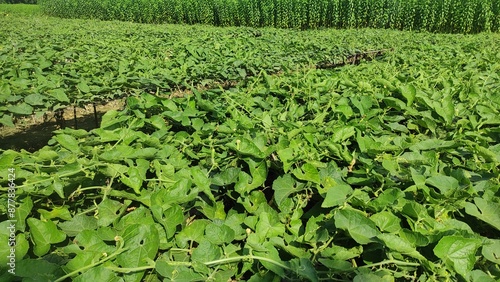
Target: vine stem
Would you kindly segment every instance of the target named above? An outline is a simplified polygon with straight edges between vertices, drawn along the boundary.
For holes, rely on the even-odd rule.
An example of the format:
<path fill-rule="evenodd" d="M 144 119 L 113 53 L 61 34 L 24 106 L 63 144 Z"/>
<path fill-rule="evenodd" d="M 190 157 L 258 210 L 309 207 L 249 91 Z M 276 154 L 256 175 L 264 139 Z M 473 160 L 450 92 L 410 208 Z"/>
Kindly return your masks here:
<path fill-rule="evenodd" d="M 203 263 L 208 266 L 228 263 L 245 260 L 252 260 L 254 259 L 271 263 L 285 269 L 289 270 L 293 270 L 293 269 L 281 263 L 271 259 L 265 257 L 250 255 L 246 255 L 248 256 L 240 256 L 222 259 L 217 260 Z"/>
<path fill-rule="evenodd" d="M 403 266 L 418 266 L 422 265 L 420 263 L 416 263 L 400 261 L 392 259 L 391 260 L 387 260 L 376 263 L 365 265 L 357 267 L 357 269 L 362 268 L 368 268 L 380 266 L 388 264 L 393 264 Z M 354 269 L 356 269 L 355 267 Z"/>
<path fill-rule="evenodd" d="M 115 240 L 115 241 L 119 242 L 120 245 L 119 245 L 117 250 L 110 255 L 96 262 L 92 263 L 74 271 L 67 274 L 61 277 L 54 281 L 55 282 L 59 282 L 64 281 L 64 280 L 88 269 L 92 268 L 105 262 L 117 256 L 123 252 L 124 251 L 128 249 L 129 248 L 123 248 L 124 244 L 124 241 L 122 237 L 116 235 Z"/>

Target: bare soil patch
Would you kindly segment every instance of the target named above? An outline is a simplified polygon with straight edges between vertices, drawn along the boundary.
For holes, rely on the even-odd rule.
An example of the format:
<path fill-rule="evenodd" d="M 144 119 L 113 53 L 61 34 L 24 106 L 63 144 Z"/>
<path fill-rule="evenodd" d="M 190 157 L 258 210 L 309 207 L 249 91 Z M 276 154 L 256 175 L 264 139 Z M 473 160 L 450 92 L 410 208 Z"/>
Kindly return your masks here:
<path fill-rule="evenodd" d="M 110 101 L 104 104 L 95 104 L 96 111 L 94 114 L 94 105 L 90 104 L 83 108 L 75 108 L 69 107 L 62 111 L 62 115 L 58 117 L 58 113 L 54 112 L 47 112 L 44 117 L 28 117 L 17 120 L 15 128 L 6 126 L 0 127 L 0 148 L 5 150 L 10 149 L 18 151 L 23 149 L 31 153 L 44 147 L 53 135 L 53 131 L 67 127 L 89 130 L 93 129 L 99 126 L 102 117 L 107 111 L 124 109 L 125 99 Z"/>

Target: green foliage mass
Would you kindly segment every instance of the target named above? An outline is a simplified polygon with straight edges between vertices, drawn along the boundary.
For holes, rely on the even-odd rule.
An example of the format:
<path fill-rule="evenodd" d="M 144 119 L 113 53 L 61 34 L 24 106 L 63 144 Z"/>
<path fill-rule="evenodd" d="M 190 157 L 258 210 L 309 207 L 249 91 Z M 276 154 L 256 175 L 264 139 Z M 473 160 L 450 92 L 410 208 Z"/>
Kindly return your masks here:
<path fill-rule="evenodd" d="M 204 24 L 220 26 L 235 26 L 297 28 L 305 29 L 326 27 L 341 28 L 385 28 L 409 30 L 425 30 L 434 32 L 457 33 L 472 33 L 500 30 L 500 0 L 466 0 L 462 1 L 442 0 L 411 0 L 407 1 L 395 0 L 203 0 L 124 0 L 120 1 L 108 0 L 42 0 L 41 4 L 45 13 L 56 16 L 71 18 L 92 18 L 104 20 L 113 20 L 132 21 L 144 23 L 171 23 Z"/>
<path fill-rule="evenodd" d="M 7 246 L 15 237 L 16 275 L 7 272 L 10 248 L 0 247 L 0 281 L 465 281 L 498 281 L 500 277 L 500 142 L 500 39 L 498 34 L 460 35 L 441 35 L 384 30 L 298 31 L 267 29 L 156 26 L 114 22 L 8 17 L 12 27 L 28 25 L 34 29 L 17 29 L 17 33 L 0 30 L 1 86 L 1 110 L 13 115 L 29 113 L 29 107 L 52 107 L 51 102 L 92 101 L 105 93 L 127 92 L 125 109 L 106 112 L 99 127 L 91 131 L 68 128 L 56 131 L 47 145 L 34 153 L 0 149 L 0 246 Z M 392 47 L 383 57 L 333 69 L 314 69 L 317 62 L 342 60 L 344 52 Z M 202 84 L 202 79 L 233 80 L 229 85 Z M 185 92 L 170 98 L 177 86 L 184 87 Z"/>

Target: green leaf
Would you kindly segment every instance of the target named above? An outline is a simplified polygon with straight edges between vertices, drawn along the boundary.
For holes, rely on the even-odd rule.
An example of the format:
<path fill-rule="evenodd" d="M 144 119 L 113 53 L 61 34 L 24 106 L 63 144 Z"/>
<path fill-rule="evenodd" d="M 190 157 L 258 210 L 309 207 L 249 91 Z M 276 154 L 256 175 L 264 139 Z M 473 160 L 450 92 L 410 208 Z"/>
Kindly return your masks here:
<path fill-rule="evenodd" d="M 403 238 L 400 237 L 396 235 L 392 234 L 382 233 L 384 234 L 380 234 L 376 237 L 383 241 L 386 246 L 390 249 L 392 250 L 411 257 L 424 261 L 426 260 L 415 248 L 412 244 Z"/>
<path fill-rule="evenodd" d="M 28 104 L 33 106 L 37 106 L 44 105 L 44 101 L 46 98 L 45 96 L 38 94 L 30 94 L 24 98 L 24 101 Z"/>
<path fill-rule="evenodd" d="M 338 210 L 334 217 L 334 221 L 337 228 L 341 229 L 346 230 L 349 234 L 357 243 L 362 244 L 367 244 L 373 242 L 373 238 L 378 236 L 380 233 L 376 227 L 375 223 L 368 218 L 361 212 L 357 210 L 349 209 Z"/>
<path fill-rule="evenodd" d="M 95 217 L 97 217 L 97 222 L 98 226 L 107 226 L 112 223 L 119 217 L 119 213 L 118 213 L 123 204 L 117 201 L 111 200 L 107 198 L 102 201 L 101 201 L 97 207 L 97 213 Z"/>
<path fill-rule="evenodd" d="M 306 164 L 302 165 L 301 169 L 295 169 L 293 172 L 294 176 L 298 178 L 300 180 L 309 181 L 315 183 L 320 184 L 320 178 L 319 173 L 316 167 L 309 163 L 304 163 Z"/>
<path fill-rule="evenodd" d="M 42 209 L 38 209 L 37 212 L 41 214 L 41 216 L 42 220 L 46 220 L 55 218 L 59 218 L 65 220 L 71 220 L 72 218 L 71 214 L 67 207 L 66 206 L 62 206 L 60 207 L 55 207 L 50 211 L 49 211 Z"/>
<path fill-rule="evenodd" d="M 192 268 L 189 268 L 185 266 L 180 266 L 172 262 L 170 263 L 162 260 L 158 260 L 155 265 L 155 270 L 162 276 L 168 278 L 163 281 L 182 282 L 203 281 L 207 280 L 202 274 L 194 272 Z"/>
<path fill-rule="evenodd" d="M 289 170 L 292 164 L 293 164 L 292 161 L 294 157 L 294 152 L 293 148 L 283 148 L 285 149 L 277 150 L 277 153 L 279 158 L 283 164 L 283 169 L 286 174 Z"/>
<path fill-rule="evenodd" d="M 51 244 L 63 242 L 66 238 L 66 234 L 62 231 L 58 230 L 56 224 L 50 220 L 46 221 L 45 222 L 34 218 L 28 218 L 27 220 L 30 230 L 31 237 L 35 244 L 33 251 L 37 256 L 42 256 L 46 254 L 50 250 Z"/>
<path fill-rule="evenodd" d="M 187 242 L 190 241 L 200 242 L 203 240 L 204 236 L 204 232 L 206 227 L 209 223 L 209 221 L 205 220 L 196 220 L 194 221 L 183 229 L 175 236 L 177 243 L 180 247 L 185 247 L 187 246 Z"/>
<path fill-rule="evenodd" d="M 399 230 L 401 230 L 400 222 L 400 218 L 395 215 L 391 212 L 387 211 L 383 211 L 375 214 L 370 217 L 370 218 L 379 228 L 381 231 L 393 233 L 399 232 Z"/>
<path fill-rule="evenodd" d="M 481 245 L 481 240 L 472 238 L 466 238 L 459 236 L 444 236 L 434 248 L 434 254 L 439 258 L 447 265 L 455 270 L 455 271 L 467 280 L 473 267 L 476 261 L 475 253 Z"/>
<path fill-rule="evenodd" d="M 355 135 L 356 132 L 354 127 L 352 126 L 342 126 L 342 127 L 335 129 L 331 138 L 331 142 L 335 143 L 339 143 L 346 140 Z"/>
<path fill-rule="evenodd" d="M 314 266 L 309 259 L 305 258 L 294 258 L 288 262 L 289 267 L 295 270 L 295 273 L 299 276 L 307 279 L 312 282 L 316 282 L 319 281 L 318 276 L 316 270 Z"/>
<path fill-rule="evenodd" d="M 58 88 L 58 89 L 49 90 L 48 93 L 50 96 L 54 97 L 57 101 L 65 103 L 69 103 L 70 101 L 66 94 L 64 89 L 62 89 Z"/>
<path fill-rule="evenodd" d="M 255 255 L 265 257 L 274 261 L 281 264 L 284 264 L 281 259 L 278 252 L 274 246 L 269 242 L 262 244 L 266 251 L 265 252 L 261 252 L 255 251 Z M 279 276 L 283 278 L 285 277 L 285 269 L 275 264 L 268 261 L 261 260 L 259 261 L 266 269 L 270 270 Z"/>
<path fill-rule="evenodd" d="M 80 152 L 80 149 L 78 140 L 76 140 L 76 138 L 70 135 L 64 134 L 59 134 L 54 137 L 54 138 L 61 146 L 74 153 L 76 153 Z"/>
<path fill-rule="evenodd" d="M 494 202 L 488 201 L 482 198 L 476 197 L 474 200 L 475 205 L 469 202 L 465 203 L 465 212 L 489 224 L 494 227 L 498 230 L 500 230 L 500 204 Z"/>
<path fill-rule="evenodd" d="M 16 225 L 16 229 L 19 230 L 23 232 L 25 231 L 26 223 L 26 218 L 31 214 L 33 206 L 33 201 L 32 201 L 30 196 L 26 196 L 27 197 L 21 200 L 20 198 L 18 202 L 19 204 L 20 205 L 16 207 L 15 214 L 15 219 L 17 220 Z"/>
<path fill-rule="evenodd" d="M 33 107 L 25 103 L 21 103 L 21 104 L 10 106 L 8 107 L 8 111 L 15 114 L 22 115 L 31 115 L 33 112 Z"/>
<path fill-rule="evenodd" d="M 22 280 L 28 282 L 33 282 L 37 281 L 42 282 L 48 282 L 53 281 L 66 274 L 64 272 L 58 264 L 49 262 L 49 261 L 42 259 L 25 259 L 17 262 L 16 265 L 16 276 L 25 278 Z"/>
<path fill-rule="evenodd" d="M 446 123 L 447 124 L 451 124 L 453 120 L 455 111 L 455 107 L 453 103 L 453 99 L 452 95 L 447 93 L 443 97 L 441 102 L 441 106 L 436 108 L 436 112 L 441 116 L 442 116 Z"/>
<path fill-rule="evenodd" d="M 489 240 L 483 245 L 482 250 L 482 255 L 488 260 L 499 265 L 500 265 L 500 240 Z"/>
<path fill-rule="evenodd" d="M 248 185 L 246 189 L 245 190 L 247 193 L 256 188 L 264 184 L 267 179 L 268 171 L 267 163 L 265 160 L 259 161 L 255 161 L 254 159 L 250 158 L 244 158 L 245 162 L 247 163 L 250 170 L 250 173 L 252 177 L 252 183 Z"/>
<path fill-rule="evenodd" d="M 425 139 L 427 140 L 420 141 L 410 147 L 410 150 L 417 151 L 436 150 L 442 148 L 451 148 L 457 145 L 455 141 L 449 141 L 437 139 Z"/>
<path fill-rule="evenodd" d="M 235 233 L 233 229 L 226 225 L 219 225 L 211 223 L 206 226 L 205 233 L 206 238 L 212 243 L 216 245 L 221 245 L 227 243 L 229 243 L 234 240 L 235 236 Z"/>
<path fill-rule="evenodd" d="M 28 242 L 24 233 L 18 233 L 15 237 L 15 245 L 13 245 L 14 241 L 12 241 L 11 232 L 16 231 L 12 229 L 12 225 L 17 225 L 9 220 L 5 220 L 7 221 L 0 222 L 0 244 L 6 247 L 0 248 L 0 262 L 3 267 L 11 263 L 12 260 L 14 260 L 13 265 L 8 265 L 11 267 L 17 262 L 23 259 L 27 253 L 30 247 Z M 11 251 L 14 251 L 14 257 L 13 259 Z"/>
<path fill-rule="evenodd" d="M 221 258 L 222 256 L 222 252 L 219 246 L 216 245 L 207 240 L 203 240 L 198 246 L 196 249 L 194 249 L 191 257 L 193 261 L 196 261 L 204 263 L 216 260 Z"/>
<path fill-rule="evenodd" d="M 442 175 L 436 175 L 426 179 L 426 184 L 428 184 L 433 186 L 439 189 L 442 195 L 446 196 L 450 196 L 459 188 L 459 184 L 458 180 L 453 177 Z"/>
<path fill-rule="evenodd" d="M 120 179 L 122 183 L 133 189 L 136 194 L 140 194 L 142 186 L 143 180 L 141 173 L 137 167 L 129 167 L 128 172 L 127 171 L 128 176 L 122 175 Z"/>
<path fill-rule="evenodd" d="M 9 85 L 7 81 L 2 81 L 2 82 L 0 85 L 0 102 L 7 100 L 7 99 L 11 94 L 11 90 Z"/>
<path fill-rule="evenodd" d="M 100 281 L 117 282 L 122 282 L 123 280 L 122 278 L 118 277 L 116 273 L 112 270 L 108 269 L 102 265 L 98 265 L 100 266 L 94 267 L 73 279 L 74 282 Z"/>
<path fill-rule="evenodd" d="M 15 127 L 14 123 L 13 122 L 12 116 L 4 114 L 0 117 L 0 124 L 1 124 L 11 127 Z"/>
<path fill-rule="evenodd" d="M 97 223 L 97 219 L 91 216 L 83 215 L 85 214 L 79 214 L 81 215 L 76 215 L 73 219 L 59 223 L 59 226 L 63 232 L 67 234 L 67 235 L 72 237 L 77 235 L 84 230 L 90 230 L 97 229 L 98 225 Z"/>
<path fill-rule="evenodd" d="M 260 150 L 258 146 L 253 141 L 246 138 L 239 138 L 232 142 L 228 144 L 227 143 L 227 147 L 234 150 L 243 155 L 251 156 L 257 158 L 262 159 L 266 157 L 266 154 Z"/>
<path fill-rule="evenodd" d="M 153 260 L 157 255 L 159 244 L 159 236 L 158 231 L 154 224 L 150 223 L 151 224 L 134 224 L 130 225 L 123 231 L 122 236 L 124 240 L 124 246 L 129 249 L 117 256 L 116 261 L 122 268 L 133 268 L 150 265 L 149 261 Z M 144 275 L 145 271 L 138 271 L 130 273 L 124 275 L 124 281 L 140 281 Z"/>
<path fill-rule="evenodd" d="M 77 88 L 82 92 L 84 93 L 88 93 L 90 92 L 90 88 L 87 84 L 87 83 L 83 81 L 77 84 Z"/>
<path fill-rule="evenodd" d="M 489 275 L 482 271 L 477 269 L 472 271 L 470 276 L 472 282 L 499 282 L 497 281 Z"/>
<path fill-rule="evenodd" d="M 266 238 L 277 237 L 282 237 L 285 231 L 285 227 L 283 223 L 279 222 L 279 220 L 276 216 L 272 216 L 269 212 L 262 212 L 259 217 L 259 221 L 257 222 L 255 231 L 259 237 L 262 243 Z"/>
<path fill-rule="evenodd" d="M 321 206 L 321 207 L 326 208 L 342 205 L 346 200 L 347 196 L 351 194 L 353 190 L 350 185 L 346 184 L 336 184 L 329 188 L 327 192 L 324 200 Z"/>
<path fill-rule="evenodd" d="M 401 93 L 406 100 L 407 102 L 406 104 L 408 107 L 412 105 L 414 101 L 416 94 L 416 90 L 414 86 L 410 84 L 400 85 L 399 89 Z"/>
<path fill-rule="evenodd" d="M 274 181 L 272 185 L 272 189 L 274 190 L 274 198 L 276 202 L 276 203 L 281 209 L 281 204 L 282 204 L 284 200 L 292 194 L 302 190 L 302 187 L 298 185 L 297 184 L 296 182 L 290 174 L 286 174 L 284 175 L 279 177 L 275 180 Z"/>

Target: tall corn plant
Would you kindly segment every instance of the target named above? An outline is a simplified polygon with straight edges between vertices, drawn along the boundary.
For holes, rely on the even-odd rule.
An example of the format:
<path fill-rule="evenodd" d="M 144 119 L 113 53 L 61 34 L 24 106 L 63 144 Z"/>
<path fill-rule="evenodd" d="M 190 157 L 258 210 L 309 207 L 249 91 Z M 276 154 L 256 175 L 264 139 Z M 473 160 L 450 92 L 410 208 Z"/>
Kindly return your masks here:
<path fill-rule="evenodd" d="M 472 33 L 500 30 L 500 0 L 118 0 L 39 0 L 43 11 L 50 15 L 71 18 L 96 18 L 106 20 L 122 20 L 149 23 L 171 23 L 208 24 L 222 26 L 240 25 L 257 27 L 270 26 L 281 28 L 320 28 L 324 27 L 343 28 L 361 28 L 368 27 L 413 30 L 426 30 L 434 32 L 451 32 Z"/>

